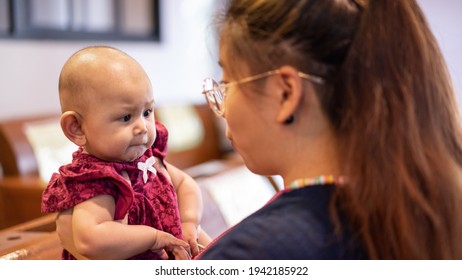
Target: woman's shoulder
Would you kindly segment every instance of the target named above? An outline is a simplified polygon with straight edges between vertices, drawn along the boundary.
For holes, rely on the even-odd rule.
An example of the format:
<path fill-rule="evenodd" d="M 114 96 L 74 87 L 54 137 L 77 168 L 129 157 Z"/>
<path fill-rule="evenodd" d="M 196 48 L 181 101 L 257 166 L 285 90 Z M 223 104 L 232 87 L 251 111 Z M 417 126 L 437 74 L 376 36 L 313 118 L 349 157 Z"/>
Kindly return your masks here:
<path fill-rule="evenodd" d="M 334 228 L 330 220 L 328 209 L 328 199 L 323 199 L 324 196 L 330 197 L 327 190 L 313 190 L 300 190 L 284 193 L 276 199 L 238 224 L 228 232 L 214 242 L 201 257 L 205 259 L 335 259 L 350 258 L 349 254 L 344 252 L 346 247 L 345 243 L 349 238 L 345 236 L 338 237 L 334 233 Z M 314 204 L 309 204 L 309 201 L 314 201 L 320 199 Z M 306 198 L 308 193 L 312 193 L 312 197 Z"/>

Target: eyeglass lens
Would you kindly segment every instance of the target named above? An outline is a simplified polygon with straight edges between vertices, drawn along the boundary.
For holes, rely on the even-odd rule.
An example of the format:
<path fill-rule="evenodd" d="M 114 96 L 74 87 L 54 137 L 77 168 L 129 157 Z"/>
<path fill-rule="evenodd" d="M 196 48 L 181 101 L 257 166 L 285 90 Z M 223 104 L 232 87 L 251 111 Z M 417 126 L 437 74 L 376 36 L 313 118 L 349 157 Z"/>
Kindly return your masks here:
<path fill-rule="evenodd" d="M 203 85 L 203 90 L 205 93 L 206 99 L 210 107 L 216 114 L 221 115 L 222 106 L 223 98 L 223 93 L 219 86 L 217 82 L 210 78 L 205 79 Z"/>

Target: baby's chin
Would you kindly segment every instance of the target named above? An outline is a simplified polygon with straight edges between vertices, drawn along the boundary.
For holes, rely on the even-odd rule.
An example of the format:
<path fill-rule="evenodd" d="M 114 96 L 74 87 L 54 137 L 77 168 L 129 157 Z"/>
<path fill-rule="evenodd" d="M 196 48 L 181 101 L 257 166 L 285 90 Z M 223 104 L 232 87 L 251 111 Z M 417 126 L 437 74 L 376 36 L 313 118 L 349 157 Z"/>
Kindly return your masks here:
<path fill-rule="evenodd" d="M 132 162 L 139 158 L 140 157 L 146 152 L 147 148 L 143 149 L 140 149 L 134 152 L 127 154 L 124 160 L 122 161 L 128 162 Z"/>
<path fill-rule="evenodd" d="M 118 159 L 117 161 L 122 162 L 132 162 L 136 160 L 140 157 L 145 154 L 145 153 L 152 145 L 152 143 L 144 143 L 142 144 L 134 145 L 127 147 L 124 153 L 123 154 L 119 154 Z"/>

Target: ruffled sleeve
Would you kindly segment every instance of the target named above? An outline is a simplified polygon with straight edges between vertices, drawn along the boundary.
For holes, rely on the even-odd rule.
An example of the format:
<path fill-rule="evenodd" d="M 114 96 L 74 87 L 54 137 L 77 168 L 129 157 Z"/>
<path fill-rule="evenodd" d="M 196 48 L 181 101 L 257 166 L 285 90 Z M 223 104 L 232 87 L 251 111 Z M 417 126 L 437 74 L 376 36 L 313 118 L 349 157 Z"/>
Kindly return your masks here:
<path fill-rule="evenodd" d="M 156 130 L 157 136 L 156 134 L 156 139 L 152 147 L 153 155 L 163 161 L 165 159 L 167 151 L 168 131 L 166 127 L 160 122 L 156 120 Z"/>
<path fill-rule="evenodd" d="M 46 213 L 59 212 L 69 209 L 82 202 L 96 196 L 106 194 L 114 197 L 116 205 L 116 212 L 114 216 L 114 220 L 123 219 L 133 201 L 134 197 L 133 190 L 121 175 L 117 174 L 112 166 L 89 161 L 83 165 L 79 164 L 71 164 L 63 166 L 59 169 L 59 174 L 55 173 L 52 177 L 49 184 L 43 193 L 42 198 L 42 212 Z"/>

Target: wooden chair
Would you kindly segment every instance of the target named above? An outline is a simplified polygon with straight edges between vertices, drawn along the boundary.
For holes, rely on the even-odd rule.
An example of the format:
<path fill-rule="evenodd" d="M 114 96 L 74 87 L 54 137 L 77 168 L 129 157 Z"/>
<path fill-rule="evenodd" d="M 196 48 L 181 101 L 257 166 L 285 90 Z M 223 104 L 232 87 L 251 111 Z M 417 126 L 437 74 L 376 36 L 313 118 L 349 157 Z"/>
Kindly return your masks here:
<path fill-rule="evenodd" d="M 0 230 L 0 260 L 56 260 L 61 259 L 62 247 L 55 229 L 55 222 L 56 214 L 50 214 L 6 229 Z"/>

